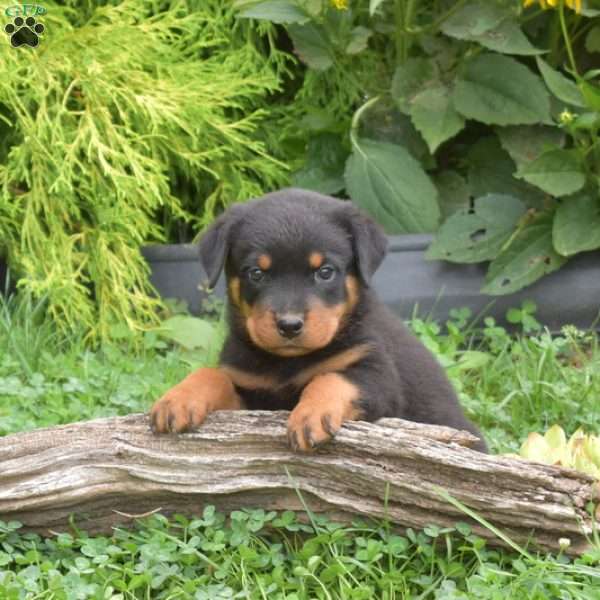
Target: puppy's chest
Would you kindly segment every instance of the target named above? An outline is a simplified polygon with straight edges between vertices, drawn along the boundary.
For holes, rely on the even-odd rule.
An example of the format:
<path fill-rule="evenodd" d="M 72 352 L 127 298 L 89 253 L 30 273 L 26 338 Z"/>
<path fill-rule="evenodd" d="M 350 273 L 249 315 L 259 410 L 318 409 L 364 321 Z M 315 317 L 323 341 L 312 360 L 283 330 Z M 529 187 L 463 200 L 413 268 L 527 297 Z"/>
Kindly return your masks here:
<path fill-rule="evenodd" d="M 276 390 L 264 389 L 246 389 L 236 386 L 236 390 L 243 400 L 245 407 L 249 410 L 292 410 L 298 402 L 302 390 L 294 386 L 289 386 L 281 387 Z"/>

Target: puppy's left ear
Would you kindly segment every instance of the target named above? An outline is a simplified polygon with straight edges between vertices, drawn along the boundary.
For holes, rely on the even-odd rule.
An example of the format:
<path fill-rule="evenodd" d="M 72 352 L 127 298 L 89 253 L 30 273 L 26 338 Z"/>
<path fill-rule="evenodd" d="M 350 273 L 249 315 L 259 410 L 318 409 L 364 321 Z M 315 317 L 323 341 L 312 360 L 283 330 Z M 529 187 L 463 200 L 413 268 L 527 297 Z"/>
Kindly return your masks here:
<path fill-rule="evenodd" d="M 229 251 L 231 243 L 231 232 L 233 225 L 239 221 L 243 207 L 240 205 L 235 205 L 229 209 L 213 222 L 203 235 L 200 241 L 200 257 L 202 265 L 208 276 L 208 284 L 210 288 L 214 288 L 224 267 Z"/>
<path fill-rule="evenodd" d="M 359 276 L 365 286 L 369 286 L 373 275 L 380 265 L 387 252 L 388 240 L 381 226 L 380 226 L 349 202 L 343 213 L 343 219 L 350 234 Z"/>

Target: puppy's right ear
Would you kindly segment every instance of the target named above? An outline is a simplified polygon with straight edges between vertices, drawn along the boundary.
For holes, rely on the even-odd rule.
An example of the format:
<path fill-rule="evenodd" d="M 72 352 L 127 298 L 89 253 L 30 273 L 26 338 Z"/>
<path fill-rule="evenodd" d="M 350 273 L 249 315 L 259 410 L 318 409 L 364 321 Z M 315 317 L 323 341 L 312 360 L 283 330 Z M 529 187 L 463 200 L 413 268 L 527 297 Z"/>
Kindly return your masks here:
<path fill-rule="evenodd" d="M 208 284 L 210 288 L 214 288 L 224 267 L 230 247 L 231 228 L 239 219 L 239 210 L 237 206 L 229 209 L 215 221 L 211 225 L 203 235 L 200 241 L 200 257 L 202 265 L 208 277 Z"/>

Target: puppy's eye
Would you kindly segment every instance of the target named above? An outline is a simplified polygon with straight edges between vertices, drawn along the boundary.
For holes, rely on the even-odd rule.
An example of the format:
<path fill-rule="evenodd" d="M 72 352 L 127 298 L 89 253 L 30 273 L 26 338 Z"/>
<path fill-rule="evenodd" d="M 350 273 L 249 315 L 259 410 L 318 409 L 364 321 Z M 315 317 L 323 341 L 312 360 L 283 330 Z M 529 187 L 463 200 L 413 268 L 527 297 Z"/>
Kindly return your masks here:
<path fill-rule="evenodd" d="M 248 270 L 247 275 L 249 280 L 255 283 L 257 283 L 263 280 L 265 274 L 264 271 L 257 267 L 253 267 Z"/>
<path fill-rule="evenodd" d="M 316 270 L 314 276 L 317 281 L 331 281 L 335 276 L 335 269 L 329 265 L 325 265 Z"/>

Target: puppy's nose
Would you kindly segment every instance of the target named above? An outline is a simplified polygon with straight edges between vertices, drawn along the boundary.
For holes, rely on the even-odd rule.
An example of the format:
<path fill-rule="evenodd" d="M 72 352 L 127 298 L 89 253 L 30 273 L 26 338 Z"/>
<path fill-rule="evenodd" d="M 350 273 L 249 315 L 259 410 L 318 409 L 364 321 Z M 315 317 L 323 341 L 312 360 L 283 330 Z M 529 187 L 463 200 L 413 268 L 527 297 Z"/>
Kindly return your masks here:
<path fill-rule="evenodd" d="M 304 322 L 301 317 L 292 315 L 285 315 L 277 319 L 277 328 L 280 335 L 286 338 L 291 339 L 299 335 L 303 328 Z"/>

